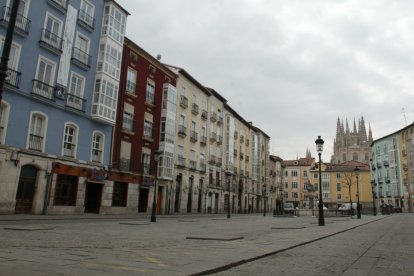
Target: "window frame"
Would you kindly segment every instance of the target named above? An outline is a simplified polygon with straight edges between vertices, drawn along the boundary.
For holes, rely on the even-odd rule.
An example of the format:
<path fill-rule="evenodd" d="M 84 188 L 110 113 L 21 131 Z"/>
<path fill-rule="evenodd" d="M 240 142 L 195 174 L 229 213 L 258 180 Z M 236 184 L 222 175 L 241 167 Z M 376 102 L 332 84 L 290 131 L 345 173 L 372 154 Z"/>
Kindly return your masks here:
<path fill-rule="evenodd" d="M 65 157 L 76 158 L 77 154 L 78 144 L 79 126 L 76 124 L 72 122 L 66 122 L 64 126 L 63 132 L 62 145 L 61 155 Z M 73 154 L 73 156 L 65 154 L 66 150 L 66 145 L 69 144 L 74 147 Z M 74 130 L 73 134 L 68 134 L 67 131 L 68 127 Z M 68 141 L 66 140 L 70 137 L 67 135 L 72 135 L 72 141 Z"/>
<path fill-rule="evenodd" d="M 36 150 L 30 148 L 30 136 L 33 135 L 38 136 L 42 138 L 42 142 L 40 151 L 43 152 L 45 151 L 46 138 L 47 132 L 48 121 L 48 117 L 45 113 L 38 111 L 32 111 L 30 114 L 29 125 L 26 144 L 26 149 Z M 41 128 L 40 133 L 32 133 L 32 128 L 37 126 L 33 126 L 35 116 L 36 117 L 43 119 Z"/>
<path fill-rule="evenodd" d="M 91 152 L 90 160 L 93 162 L 99 163 L 103 163 L 104 158 L 104 153 L 105 135 L 100 131 L 96 131 L 98 130 L 94 131 L 93 131 L 92 135 Z M 94 153 L 94 151 L 99 151 L 100 153 L 100 157 L 98 161 L 93 159 Z M 96 144 L 95 137 L 100 137 L 101 141 L 99 141 L 100 147 L 98 148 L 95 147 Z"/>

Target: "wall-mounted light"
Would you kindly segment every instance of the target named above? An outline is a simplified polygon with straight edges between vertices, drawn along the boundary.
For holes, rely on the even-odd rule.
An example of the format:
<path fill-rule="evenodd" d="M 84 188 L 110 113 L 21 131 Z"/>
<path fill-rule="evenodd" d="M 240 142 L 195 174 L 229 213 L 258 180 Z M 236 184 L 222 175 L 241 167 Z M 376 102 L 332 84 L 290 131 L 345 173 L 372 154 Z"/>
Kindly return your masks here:
<path fill-rule="evenodd" d="M 19 166 L 18 165 L 20 161 L 19 158 L 20 160 L 19 153 L 16 151 L 12 151 L 10 158 L 10 161 L 14 162 L 15 166 Z"/>

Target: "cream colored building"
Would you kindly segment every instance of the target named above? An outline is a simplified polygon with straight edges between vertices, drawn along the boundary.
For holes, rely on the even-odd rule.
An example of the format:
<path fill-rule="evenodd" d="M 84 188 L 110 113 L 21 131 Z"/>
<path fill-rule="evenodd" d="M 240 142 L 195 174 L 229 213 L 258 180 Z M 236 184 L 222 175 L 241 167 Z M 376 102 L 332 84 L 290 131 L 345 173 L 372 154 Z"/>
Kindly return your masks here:
<path fill-rule="evenodd" d="M 170 213 L 203 213 L 207 212 L 206 199 L 208 180 L 206 173 L 208 172 L 207 159 L 209 155 L 208 128 L 209 130 L 208 107 L 208 103 L 211 93 L 187 72 L 181 68 L 170 66 L 168 67 L 178 74 L 177 85 L 176 137 L 174 153 L 174 182 L 168 198 Z"/>

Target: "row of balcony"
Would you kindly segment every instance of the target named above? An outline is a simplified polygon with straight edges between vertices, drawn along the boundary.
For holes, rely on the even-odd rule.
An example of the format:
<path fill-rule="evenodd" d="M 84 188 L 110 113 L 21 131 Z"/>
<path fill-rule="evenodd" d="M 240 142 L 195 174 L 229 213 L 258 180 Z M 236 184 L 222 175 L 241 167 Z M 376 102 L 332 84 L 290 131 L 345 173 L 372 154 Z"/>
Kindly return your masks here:
<path fill-rule="evenodd" d="M 213 122 L 218 122 L 216 123 L 220 125 L 223 124 L 223 117 L 214 112 L 212 112 L 210 116 L 210 120 Z M 189 102 L 188 98 L 182 95 L 180 98 L 180 106 L 185 109 L 188 107 L 188 102 Z M 194 102 L 191 106 L 191 111 L 194 115 L 198 115 L 199 113 L 199 105 L 198 105 L 195 103 Z M 201 116 L 203 120 L 207 120 L 208 118 L 208 111 L 203 109 L 201 112 Z"/>
<path fill-rule="evenodd" d="M 206 172 L 206 164 L 200 162 L 198 166 L 197 165 L 197 161 L 193 160 L 189 160 L 189 163 L 188 168 L 191 170 L 197 170 L 197 169 L 202 172 Z M 180 167 L 186 167 L 186 159 L 184 156 L 180 155 L 177 156 L 177 161 L 176 165 Z"/>
<path fill-rule="evenodd" d="M 386 168 L 387 167 L 389 166 L 389 162 L 388 160 L 384 160 L 381 162 L 372 163 L 372 170 L 376 170 L 378 168 L 382 168 L 383 164 Z"/>
<path fill-rule="evenodd" d="M 31 21 L 22 14 L 18 13 L 16 17 L 15 32 L 22 36 L 27 36 L 29 33 L 31 25 Z M 95 29 L 95 19 L 89 14 L 83 10 L 79 10 L 77 17 L 78 24 L 91 32 Z M 11 7 L 3 6 L 3 8 L 0 19 L 0 24 L 7 28 L 10 20 L 11 14 Z M 67 9 L 67 0 L 48 0 L 48 3 L 60 11 L 64 13 Z M 55 35 L 56 42 L 63 40 Z"/>
<path fill-rule="evenodd" d="M 85 99 L 69 93 L 65 93 L 64 88 L 57 86 L 55 87 L 38 80 L 33 80 L 32 90 L 32 94 L 48 100 L 55 101 L 55 98 L 61 98 L 65 100 L 65 104 L 66 106 L 80 111 L 85 112 L 85 104 L 86 100 Z"/>

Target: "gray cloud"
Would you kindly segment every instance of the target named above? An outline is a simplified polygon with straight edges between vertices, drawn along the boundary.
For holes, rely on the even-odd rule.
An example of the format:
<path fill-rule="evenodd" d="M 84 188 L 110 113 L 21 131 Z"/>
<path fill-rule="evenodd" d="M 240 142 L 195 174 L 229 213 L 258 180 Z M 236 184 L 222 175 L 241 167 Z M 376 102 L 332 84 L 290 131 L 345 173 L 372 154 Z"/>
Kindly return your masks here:
<path fill-rule="evenodd" d="M 366 121 L 371 123 L 374 138 L 378 138 L 405 126 L 401 110 L 404 106 L 409 124 L 414 118 L 414 109 L 408 105 L 414 101 L 414 76 L 413 59 L 414 35 L 412 31 L 414 24 L 413 1 L 357 0 L 330 1 L 324 0 L 303 1 L 297 0 L 211 0 L 207 1 L 171 0 L 167 1 L 117 0 L 132 14 L 128 19 L 127 36 L 153 55 L 162 54 L 164 62 L 184 67 L 203 84 L 214 88 L 224 96 L 238 113 L 271 136 L 272 153 L 288 159 L 304 156 L 307 147 L 315 154 L 314 141 L 319 134 L 326 140 L 324 160 L 329 160 L 336 129 L 336 120 L 348 118 L 351 128 L 353 119 L 363 115 Z"/>

